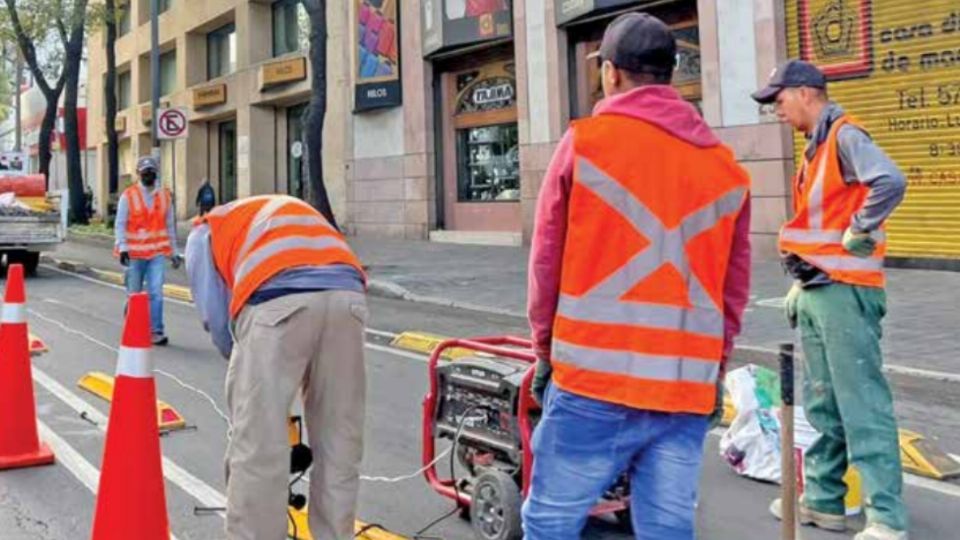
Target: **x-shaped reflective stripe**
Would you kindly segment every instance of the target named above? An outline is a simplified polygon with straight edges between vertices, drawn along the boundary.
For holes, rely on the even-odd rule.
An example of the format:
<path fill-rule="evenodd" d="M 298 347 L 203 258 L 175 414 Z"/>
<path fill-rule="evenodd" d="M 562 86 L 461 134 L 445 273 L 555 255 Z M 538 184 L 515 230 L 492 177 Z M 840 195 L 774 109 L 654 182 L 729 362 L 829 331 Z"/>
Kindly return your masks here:
<path fill-rule="evenodd" d="M 558 311 L 564 316 L 573 319 L 592 322 L 636 325 L 668 329 L 680 329 L 695 333 L 717 337 L 723 337 L 723 314 L 690 267 L 685 248 L 687 242 L 699 234 L 713 227 L 722 219 L 740 211 L 747 189 L 740 187 L 733 189 L 715 201 L 684 218 L 680 225 L 671 229 L 666 228 L 660 219 L 627 189 L 584 158 L 580 158 L 577 164 L 580 183 L 618 212 L 651 243 L 623 266 L 580 297 L 561 295 Z M 653 273 L 665 263 L 670 263 L 679 271 L 687 285 L 692 308 L 619 300 L 636 284 Z"/>

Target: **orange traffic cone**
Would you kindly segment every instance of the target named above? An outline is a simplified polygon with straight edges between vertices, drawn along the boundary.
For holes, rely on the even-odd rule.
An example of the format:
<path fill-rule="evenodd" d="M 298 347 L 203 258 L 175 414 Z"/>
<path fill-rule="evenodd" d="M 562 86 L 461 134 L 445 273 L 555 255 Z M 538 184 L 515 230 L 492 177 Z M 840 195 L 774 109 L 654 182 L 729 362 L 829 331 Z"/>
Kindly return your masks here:
<path fill-rule="evenodd" d="M 0 470 L 50 464 L 54 462 L 54 455 L 46 445 L 39 441 L 37 427 L 36 407 L 33 386 L 26 318 L 26 301 L 23 266 L 19 264 L 9 265 L 6 289 L 0 322 Z"/>
<path fill-rule="evenodd" d="M 156 411 L 156 391 L 150 356 L 151 341 L 148 299 L 145 293 L 130 295 L 117 366 L 114 392 L 110 413 L 91 540 L 115 540 L 135 538 L 139 540 L 169 540 L 170 536 L 167 514 Z"/>

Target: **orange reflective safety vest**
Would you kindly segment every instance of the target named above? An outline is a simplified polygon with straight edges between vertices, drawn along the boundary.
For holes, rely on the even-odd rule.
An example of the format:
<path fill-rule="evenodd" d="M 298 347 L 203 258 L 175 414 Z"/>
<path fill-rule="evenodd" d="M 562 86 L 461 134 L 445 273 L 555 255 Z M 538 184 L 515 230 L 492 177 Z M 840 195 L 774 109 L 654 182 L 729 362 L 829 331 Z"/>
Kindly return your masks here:
<path fill-rule="evenodd" d="M 199 220 L 210 227 L 211 245 L 215 266 L 232 292 L 230 312 L 232 318 L 236 318 L 252 294 L 263 284 L 275 275 L 294 267 L 346 264 L 355 267 L 366 280 L 361 264 L 341 235 L 319 212 L 302 200 L 283 195 L 265 195 L 238 200 L 215 208 Z"/>
<path fill-rule="evenodd" d="M 812 160 L 805 160 L 793 183 L 794 218 L 781 229 L 779 240 L 779 251 L 795 254 L 825 272 L 833 281 L 855 285 L 882 287 L 886 284 L 883 267 L 886 250 L 886 236 L 883 228 L 870 234 L 877 242 L 877 249 L 871 257 L 863 258 L 851 254 L 843 248 L 842 239 L 845 231 L 851 224 L 855 213 L 861 209 L 869 193 L 869 188 L 861 183 L 848 184 L 843 178 L 838 151 L 838 133 L 845 124 L 861 127 L 845 115 L 835 121 L 826 140 L 819 146 Z"/>
<path fill-rule="evenodd" d="M 642 120 L 616 115 L 602 115 L 574 123 L 574 180 L 568 207 L 568 223 L 561 277 L 561 292 L 552 337 L 553 380 L 560 388 L 571 393 L 639 409 L 676 413 L 708 414 L 713 411 L 724 343 L 724 308 L 723 293 L 736 222 L 748 195 L 749 178 L 726 147 L 698 148 Z"/>
<path fill-rule="evenodd" d="M 128 252 L 132 259 L 143 259 L 148 260 L 158 256 L 171 256 L 173 252 L 171 240 L 168 233 L 166 218 L 171 204 L 171 195 L 168 189 L 161 187 L 154 194 L 152 207 L 147 207 L 140 185 L 129 186 L 122 195 L 127 198 L 129 213 L 126 231 Z M 115 246 L 114 254 L 119 257 L 119 251 Z"/>

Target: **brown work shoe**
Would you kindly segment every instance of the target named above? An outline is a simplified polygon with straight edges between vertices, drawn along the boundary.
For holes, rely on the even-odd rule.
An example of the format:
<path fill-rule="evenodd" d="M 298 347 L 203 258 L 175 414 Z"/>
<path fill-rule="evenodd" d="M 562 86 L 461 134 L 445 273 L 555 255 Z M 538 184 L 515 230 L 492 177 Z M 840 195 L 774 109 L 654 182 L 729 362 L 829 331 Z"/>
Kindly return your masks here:
<path fill-rule="evenodd" d="M 846 517 L 841 514 L 832 514 L 815 511 L 805 506 L 802 503 L 797 505 L 798 513 L 798 520 L 801 525 L 811 525 L 829 531 L 842 532 L 846 530 Z M 770 505 L 769 510 L 778 520 L 782 519 L 781 499 L 777 498 Z"/>

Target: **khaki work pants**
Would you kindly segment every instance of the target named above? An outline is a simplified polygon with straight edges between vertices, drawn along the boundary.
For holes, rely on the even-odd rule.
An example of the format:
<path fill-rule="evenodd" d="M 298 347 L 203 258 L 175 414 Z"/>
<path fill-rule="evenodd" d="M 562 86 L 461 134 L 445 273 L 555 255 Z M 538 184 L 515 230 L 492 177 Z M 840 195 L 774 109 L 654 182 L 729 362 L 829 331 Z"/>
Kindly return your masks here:
<path fill-rule="evenodd" d="M 287 506 L 290 459 L 287 419 L 298 389 L 302 392 L 305 425 L 315 461 L 310 475 L 309 523 L 313 538 L 320 540 L 352 540 L 361 461 L 365 395 L 364 330 L 367 313 L 364 294 L 348 291 L 325 291 L 290 295 L 245 308 L 237 318 L 234 347 L 226 379 L 226 397 L 232 424 L 227 451 L 227 504 L 226 535 L 231 540 L 281 540 L 287 538 L 288 524 Z"/>

